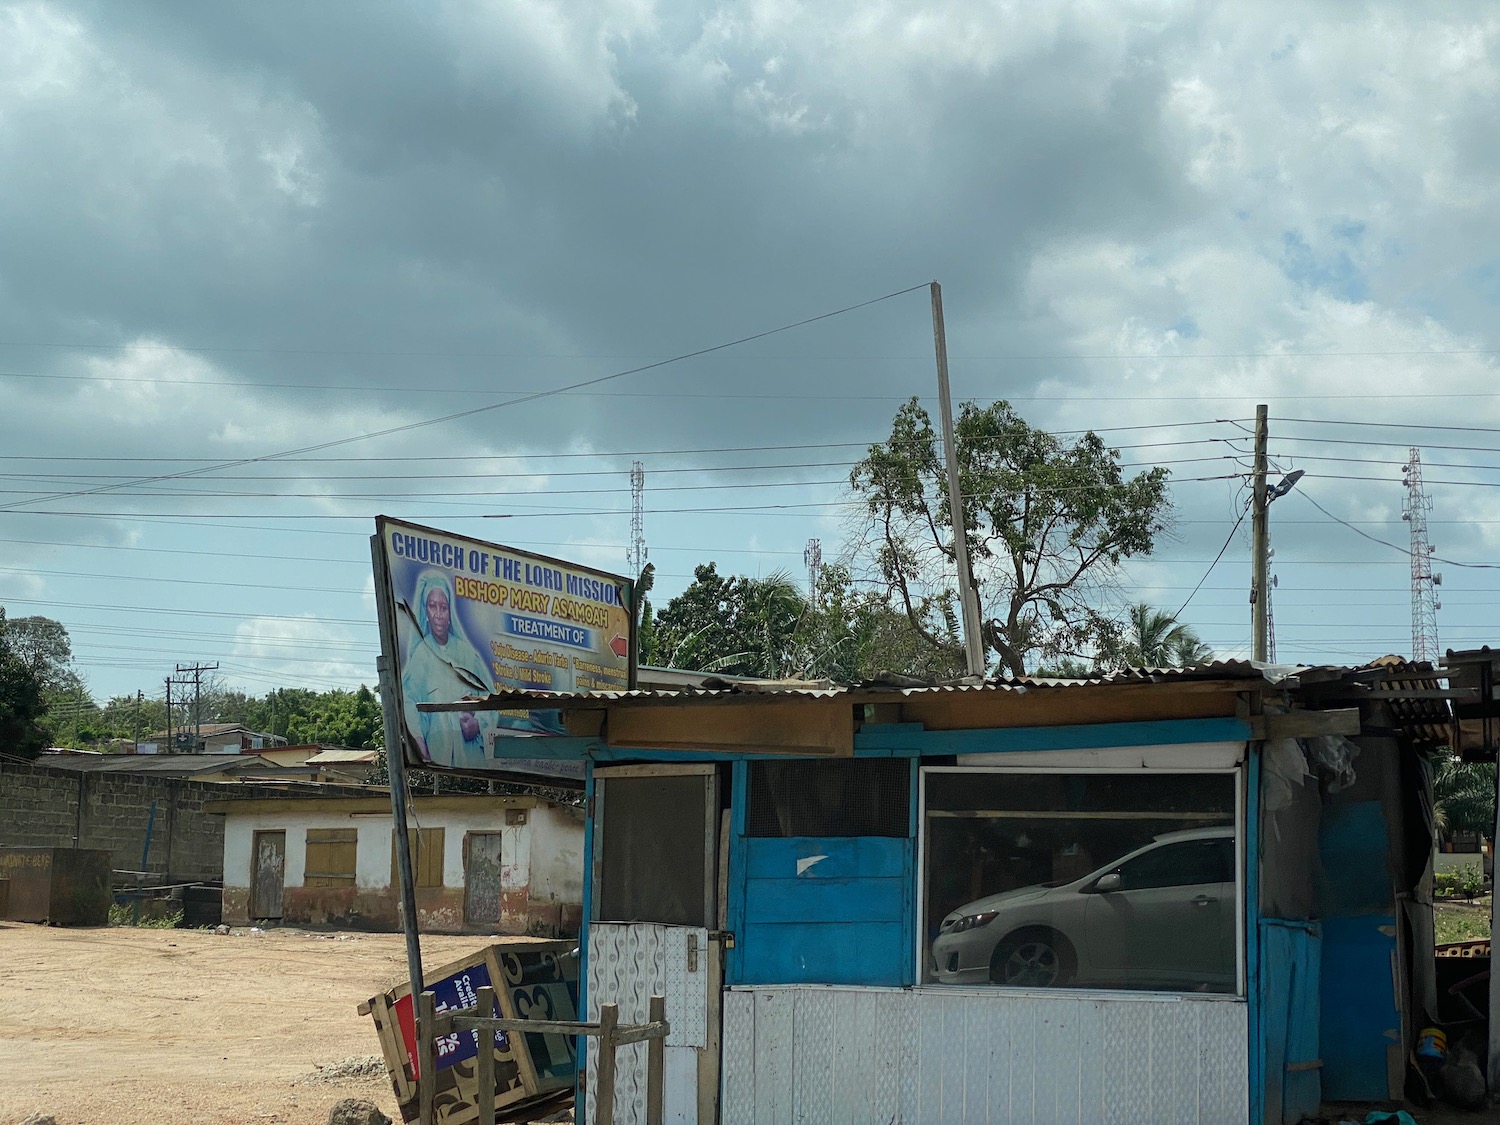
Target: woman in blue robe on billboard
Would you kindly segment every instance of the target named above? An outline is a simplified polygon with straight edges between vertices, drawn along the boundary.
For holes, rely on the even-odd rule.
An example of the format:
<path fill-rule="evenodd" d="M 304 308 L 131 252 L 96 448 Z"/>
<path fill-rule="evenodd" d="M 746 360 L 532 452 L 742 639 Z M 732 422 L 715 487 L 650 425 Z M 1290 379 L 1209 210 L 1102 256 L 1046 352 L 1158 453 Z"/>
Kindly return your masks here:
<path fill-rule="evenodd" d="M 487 696 L 493 689 L 488 663 L 463 634 L 453 612 L 453 587 L 447 575 L 430 569 L 419 577 L 413 601 L 421 635 L 406 658 L 402 676 L 402 692 L 407 726 L 425 759 L 437 765 L 482 767 L 487 763 L 484 730 L 495 725 L 493 714 L 469 712 L 419 712 L 415 704 L 425 702 L 452 702 L 466 696 Z"/>

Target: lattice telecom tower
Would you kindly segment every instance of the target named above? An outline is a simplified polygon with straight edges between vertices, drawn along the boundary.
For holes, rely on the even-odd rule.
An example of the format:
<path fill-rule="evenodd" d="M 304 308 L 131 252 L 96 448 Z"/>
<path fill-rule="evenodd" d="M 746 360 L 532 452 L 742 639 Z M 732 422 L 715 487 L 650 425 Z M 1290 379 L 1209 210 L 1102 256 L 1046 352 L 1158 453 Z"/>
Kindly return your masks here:
<path fill-rule="evenodd" d="M 642 462 L 633 460 L 630 476 L 632 499 L 631 538 L 627 550 L 627 562 L 629 569 L 629 577 L 633 580 L 639 578 L 645 566 L 648 554 L 644 533 L 644 519 L 643 496 L 645 474 Z"/>
<path fill-rule="evenodd" d="M 1436 618 L 1436 610 L 1441 607 L 1434 590 L 1441 582 L 1441 574 L 1435 574 L 1432 569 L 1433 548 L 1428 539 L 1427 513 L 1432 509 L 1432 501 L 1423 488 L 1419 448 L 1410 447 L 1408 461 L 1403 470 L 1407 495 L 1403 509 L 1403 519 L 1410 524 L 1410 548 L 1412 660 L 1436 662 L 1440 657 Z"/>
<path fill-rule="evenodd" d="M 816 606 L 818 597 L 818 586 L 823 560 L 820 539 L 815 538 L 808 540 L 804 553 L 804 560 L 808 573 L 809 598 Z"/>

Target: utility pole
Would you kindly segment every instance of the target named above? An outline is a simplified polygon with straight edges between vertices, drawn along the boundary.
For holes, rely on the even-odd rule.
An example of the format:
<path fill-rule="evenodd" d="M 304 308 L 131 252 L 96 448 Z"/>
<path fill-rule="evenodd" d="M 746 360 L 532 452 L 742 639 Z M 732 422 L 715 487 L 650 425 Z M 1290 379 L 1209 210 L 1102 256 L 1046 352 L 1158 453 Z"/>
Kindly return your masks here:
<path fill-rule="evenodd" d="M 1438 640 L 1436 612 L 1440 605 L 1436 598 L 1435 586 L 1441 585 L 1441 574 L 1435 574 L 1432 569 L 1433 547 L 1429 541 L 1427 513 L 1431 510 L 1433 501 L 1424 491 L 1419 448 L 1410 446 L 1408 461 L 1403 470 L 1407 492 L 1402 518 L 1410 524 L 1410 547 L 1412 661 L 1437 663 L 1441 656 Z"/>
<path fill-rule="evenodd" d="M 1254 458 L 1252 504 L 1252 557 L 1253 571 L 1251 592 L 1253 635 L 1253 660 L 1267 662 L 1269 649 L 1269 601 L 1267 577 L 1269 565 L 1268 493 L 1267 482 L 1268 407 L 1263 404 L 1257 406 L 1254 437 Z"/>
<path fill-rule="evenodd" d="M 172 697 L 171 693 L 172 679 L 169 675 L 165 680 L 166 696 L 166 753 L 172 753 L 174 748 L 173 739 L 173 730 Z"/>
<path fill-rule="evenodd" d="M 957 452 L 952 416 L 944 319 L 940 284 L 934 280 L 931 284 L 932 314 L 942 427 L 948 483 L 949 504 L 962 613 L 967 671 L 970 676 L 983 678 L 986 669 L 981 633 L 979 605 L 973 585 L 968 553 Z"/>
<path fill-rule="evenodd" d="M 192 710 L 192 717 L 194 729 L 193 752 L 197 752 L 197 747 L 201 739 L 201 678 L 203 672 L 217 670 L 220 665 L 216 662 L 211 665 L 195 663 L 189 666 L 176 665 L 175 671 L 179 674 L 192 676 L 192 684 L 194 691 Z M 184 687 L 188 681 L 183 681 Z"/>
<path fill-rule="evenodd" d="M 808 579 L 809 601 L 815 608 L 818 604 L 818 589 L 823 559 L 820 539 L 813 538 L 808 540 L 804 553 L 804 560 L 808 573 Z"/>
<path fill-rule="evenodd" d="M 139 754 L 140 746 L 141 724 L 141 711 L 143 700 L 143 691 L 138 689 L 137 694 L 134 719 L 134 744 L 133 753 Z"/>
<path fill-rule="evenodd" d="M 637 460 L 632 462 L 630 477 L 632 500 L 631 540 L 627 552 L 629 575 L 633 582 L 639 579 L 645 567 L 648 553 L 644 533 L 644 519 L 643 496 L 645 474 L 643 463 Z"/>

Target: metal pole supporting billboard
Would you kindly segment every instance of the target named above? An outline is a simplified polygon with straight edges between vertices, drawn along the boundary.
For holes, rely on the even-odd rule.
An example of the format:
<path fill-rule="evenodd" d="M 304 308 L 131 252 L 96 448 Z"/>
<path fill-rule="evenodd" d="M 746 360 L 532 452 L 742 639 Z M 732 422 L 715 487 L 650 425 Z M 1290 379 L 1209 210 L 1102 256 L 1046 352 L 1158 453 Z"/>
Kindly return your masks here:
<path fill-rule="evenodd" d="M 414 1005 L 423 991 L 423 979 L 407 812 L 408 800 L 402 732 L 402 719 L 397 704 L 397 690 L 391 656 L 397 648 L 392 613 L 387 612 L 390 590 L 381 537 L 372 535 L 371 542 L 375 595 L 377 601 L 382 655 L 377 658 L 378 684 L 382 706 L 386 759 L 392 807 L 393 827 L 400 887 L 400 899 L 412 1000 Z"/>

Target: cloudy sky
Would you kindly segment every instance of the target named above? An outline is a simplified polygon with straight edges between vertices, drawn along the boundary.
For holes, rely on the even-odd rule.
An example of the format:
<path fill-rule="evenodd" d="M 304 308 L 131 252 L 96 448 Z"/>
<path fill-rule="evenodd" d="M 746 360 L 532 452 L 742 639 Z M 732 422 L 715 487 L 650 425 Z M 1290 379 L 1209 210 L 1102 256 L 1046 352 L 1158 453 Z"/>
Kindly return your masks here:
<path fill-rule="evenodd" d="M 711 558 L 725 572 L 803 575 L 803 546 L 815 537 L 832 558 L 846 537 L 847 469 L 910 393 L 936 398 L 925 289 L 742 345 L 533 401 L 505 404 L 777 328 L 939 279 L 944 290 L 955 399 L 1010 399 L 1034 425 L 1102 431 L 1128 464 L 1169 464 L 1178 519 L 1174 539 L 1125 575 L 1120 597 L 1176 608 L 1204 575 L 1243 506 L 1246 436 L 1257 401 L 1270 404 L 1274 463 L 1308 474 L 1273 510 L 1278 658 L 1347 662 L 1410 648 L 1409 561 L 1314 508 L 1404 548 L 1402 463 L 1421 447 L 1442 581 L 1441 645 L 1500 642 L 1497 572 L 1458 565 L 1498 562 L 1500 454 L 1496 11 L 1488 4 L 925 3 L 756 0 L 719 6 L 627 0 L 48 3 L 0 4 L 0 605 L 64 621 L 94 694 L 159 693 L 175 663 L 219 661 L 225 679 L 249 691 L 370 681 L 375 653 L 367 539 L 378 511 L 620 572 L 629 533 L 629 464 L 646 466 L 646 535 L 662 598 Z M 1248 520 L 1183 615 L 1221 655 L 1248 652 Z"/>

